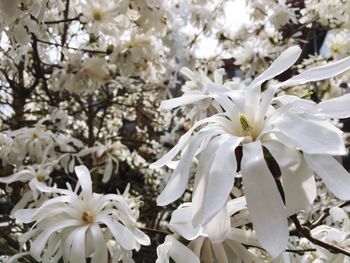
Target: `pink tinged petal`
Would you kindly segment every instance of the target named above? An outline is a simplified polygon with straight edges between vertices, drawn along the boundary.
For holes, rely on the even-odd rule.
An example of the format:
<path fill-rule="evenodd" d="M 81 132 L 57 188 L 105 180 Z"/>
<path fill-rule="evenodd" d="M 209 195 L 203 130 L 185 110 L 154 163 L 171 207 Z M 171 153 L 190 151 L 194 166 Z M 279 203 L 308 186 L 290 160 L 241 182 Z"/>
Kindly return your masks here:
<path fill-rule="evenodd" d="M 55 225 L 44 231 L 35 239 L 31 246 L 31 251 L 30 249 L 31 254 L 36 260 L 40 261 L 40 256 L 43 251 L 48 240 L 54 233 L 68 227 L 81 225 L 81 222 L 77 220 L 64 220 L 60 222 L 55 224 Z"/>
<path fill-rule="evenodd" d="M 215 153 L 215 156 L 212 162 L 207 178 L 205 178 L 207 181 L 202 207 L 196 216 L 200 217 L 199 223 L 202 225 L 206 225 L 216 214 L 221 209 L 225 206 L 228 197 L 232 189 L 237 168 L 235 150 L 242 140 L 242 138 L 225 135 L 222 135 L 220 141 L 220 145 Z"/>
<path fill-rule="evenodd" d="M 307 163 L 316 173 L 323 181 L 329 190 L 338 198 L 342 200 L 350 200 L 350 177 L 349 173 L 345 170 L 343 166 L 331 156 L 327 155 L 310 155 L 304 153 L 304 157 Z"/>
<path fill-rule="evenodd" d="M 206 95 L 201 95 L 197 94 L 199 95 L 184 95 L 180 97 L 167 100 L 161 102 L 160 107 L 160 109 L 164 110 L 171 109 L 181 106 L 189 104 L 193 104 L 198 102 L 204 99 L 210 98 L 210 96 Z"/>
<path fill-rule="evenodd" d="M 296 76 L 286 81 L 279 84 L 277 85 L 280 87 L 299 85 L 309 82 L 322 80 L 330 78 L 340 74 L 344 72 L 350 68 L 350 57 L 348 57 L 341 60 L 318 67 L 307 70 Z"/>
<path fill-rule="evenodd" d="M 324 101 L 318 104 L 316 108 L 318 112 L 327 116 L 338 119 L 346 118 L 350 117 L 350 106 L 349 108 L 350 102 L 350 93 L 349 93 L 342 96 L 332 99 Z"/>
<path fill-rule="evenodd" d="M 192 204 L 190 203 L 184 203 L 179 206 L 172 214 L 171 219 L 169 225 L 169 227 L 172 231 L 177 233 L 183 237 L 188 240 L 193 240 L 197 238 L 202 232 L 202 228 L 201 226 L 193 227 L 192 222 Z"/>
<path fill-rule="evenodd" d="M 321 154 L 321 153 L 333 155 L 341 155 L 346 154 L 346 150 L 344 144 L 343 139 L 340 133 L 333 128 L 307 120 L 295 114 L 289 113 L 285 113 L 274 121 L 274 125 L 284 134 L 292 140 L 295 145 L 304 152 L 310 154 Z"/>
<path fill-rule="evenodd" d="M 95 222 L 100 222 L 106 225 L 109 230 L 118 243 L 126 250 L 131 250 L 136 248 L 137 246 L 136 241 L 131 231 L 126 227 L 120 223 L 119 222 L 110 220 L 107 216 L 97 216 L 95 220 L 97 221 Z"/>
<path fill-rule="evenodd" d="M 91 198 L 92 194 L 92 185 L 91 176 L 89 171 L 86 166 L 82 165 L 80 166 L 76 166 L 75 168 L 75 172 L 77 176 L 82 189 L 83 198 L 86 200 Z"/>
<path fill-rule="evenodd" d="M 94 247 L 94 252 L 92 258 L 91 263 L 108 263 L 108 252 L 103 234 L 100 227 L 96 224 L 92 224 L 90 228 L 90 229 L 92 235 Z"/>
<path fill-rule="evenodd" d="M 277 162 L 280 168 L 281 172 L 283 189 L 284 191 L 288 215 L 294 214 L 302 210 L 306 210 L 313 202 L 316 196 L 316 185 L 313 172 L 306 164 L 301 155 L 297 150 L 287 147 L 276 141 L 268 141 L 263 144 L 269 151 Z"/>
<path fill-rule="evenodd" d="M 271 255 L 272 257 L 276 257 L 283 252 L 287 245 L 289 233 L 288 234 L 287 212 L 273 177 L 269 170 L 265 161 L 261 143 L 259 140 L 258 141 L 243 145 L 243 155 L 241 163 L 243 184 L 248 206 L 252 221 L 257 237 L 263 248 L 267 250 Z"/>
<path fill-rule="evenodd" d="M 198 258 L 192 251 L 177 240 L 173 237 L 171 236 L 167 236 L 165 242 L 166 244 L 167 242 L 169 246 L 168 249 L 168 255 L 177 263 L 187 262 L 200 263 L 199 259 Z"/>
<path fill-rule="evenodd" d="M 70 253 L 70 261 L 68 262 L 81 263 L 86 263 L 85 250 L 86 230 L 91 226 L 87 225 L 86 226 L 82 226 L 78 231 L 77 230 L 73 238 L 73 240 Z"/>
<path fill-rule="evenodd" d="M 227 237 L 230 232 L 231 227 L 230 220 L 230 216 L 228 215 L 227 208 L 223 207 L 208 224 L 204 226 L 204 233 L 206 233 L 211 242 L 215 244 L 222 243 Z"/>
<path fill-rule="evenodd" d="M 157 206 L 164 206 L 178 199 L 184 192 L 188 183 L 191 165 L 192 165 L 192 160 L 201 144 L 208 138 L 213 136 L 217 134 L 217 132 L 202 132 L 204 133 L 199 133 L 194 136 L 189 144 L 187 149 L 184 154 L 181 158 L 177 166 L 172 174 L 170 179 L 166 186 L 157 199 Z"/>

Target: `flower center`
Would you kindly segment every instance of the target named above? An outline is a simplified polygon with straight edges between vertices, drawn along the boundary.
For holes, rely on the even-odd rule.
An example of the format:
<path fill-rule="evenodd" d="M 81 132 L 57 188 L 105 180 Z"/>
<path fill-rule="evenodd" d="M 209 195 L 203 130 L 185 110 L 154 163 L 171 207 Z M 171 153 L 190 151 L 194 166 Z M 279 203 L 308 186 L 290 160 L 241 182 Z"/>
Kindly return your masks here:
<path fill-rule="evenodd" d="M 249 136 L 251 137 L 254 142 L 258 136 L 260 132 L 260 130 L 259 125 L 258 125 L 254 123 L 252 124 L 244 114 L 240 114 L 239 117 L 240 128 L 239 135 L 242 136 Z"/>
<path fill-rule="evenodd" d="M 92 223 L 94 219 L 92 214 L 91 211 L 84 211 L 82 214 L 82 219 L 85 224 L 90 224 Z"/>
<path fill-rule="evenodd" d="M 101 21 L 103 16 L 101 11 L 96 9 L 94 10 L 93 11 L 93 19 L 96 21 Z"/>

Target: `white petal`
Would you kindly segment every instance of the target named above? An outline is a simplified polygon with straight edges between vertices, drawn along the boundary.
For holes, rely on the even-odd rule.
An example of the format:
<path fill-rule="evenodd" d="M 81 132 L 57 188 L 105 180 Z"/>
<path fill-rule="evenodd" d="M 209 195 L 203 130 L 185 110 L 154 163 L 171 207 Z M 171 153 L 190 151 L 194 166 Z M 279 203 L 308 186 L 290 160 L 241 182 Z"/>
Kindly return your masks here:
<path fill-rule="evenodd" d="M 324 125 L 315 122 L 310 120 L 306 120 L 298 115 L 290 113 L 285 113 L 274 121 L 274 123 L 279 130 L 291 139 L 296 146 L 304 152 L 311 154 L 318 154 L 323 153 L 333 155 L 341 155 L 346 154 L 346 150 L 344 144 L 342 136 L 337 132 L 333 129 Z"/>
<path fill-rule="evenodd" d="M 286 81 L 279 84 L 277 85 L 280 87 L 299 85 L 304 84 L 308 82 L 317 81 L 327 79 L 335 76 L 344 72 L 350 68 L 350 57 L 348 57 L 341 60 L 318 67 L 307 70 L 296 76 Z"/>
<path fill-rule="evenodd" d="M 217 212 L 225 206 L 228 197 L 232 189 L 237 168 L 235 150 L 242 140 L 242 138 L 225 135 L 222 135 L 220 141 L 220 145 L 215 153 L 215 156 L 212 162 L 208 176 L 206 179 L 207 181 L 202 207 L 195 216 L 200 218 L 200 224 L 205 225 L 214 217 Z"/>
<path fill-rule="evenodd" d="M 187 149 L 184 154 L 181 158 L 177 166 L 172 174 L 170 179 L 166 186 L 158 197 L 157 200 L 157 205 L 162 206 L 166 205 L 174 201 L 180 197 L 184 192 L 188 183 L 189 178 L 190 170 L 192 163 L 193 158 L 199 147 L 203 142 L 205 140 L 209 137 L 215 136 L 216 132 L 205 132 L 194 135 Z"/>
<path fill-rule="evenodd" d="M 90 227 L 87 225 L 80 227 L 78 231 L 76 232 L 74 236 L 70 253 L 70 262 L 79 263 L 86 263 L 85 252 L 85 248 L 86 230 Z"/>
<path fill-rule="evenodd" d="M 135 239 L 131 231 L 126 227 L 120 223 L 115 221 L 111 221 L 107 216 L 97 216 L 96 218 L 96 222 L 100 222 L 106 225 L 116 240 L 124 249 L 129 250 L 135 249 L 137 247 Z"/>
<path fill-rule="evenodd" d="M 77 220 L 63 220 L 44 231 L 36 238 L 32 244 L 31 249 L 31 254 L 36 260 L 40 261 L 40 256 L 45 247 L 46 244 L 51 235 L 64 228 L 70 227 L 73 226 L 77 226 L 81 224 L 81 222 Z"/>
<path fill-rule="evenodd" d="M 164 110 L 167 109 L 172 109 L 181 106 L 189 104 L 197 103 L 199 101 L 204 99 L 211 98 L 207 95 L 184 95 L 180 97 L 167 100 L 161 102 L 160 107 L 160 109 Z"/>
<path fill-rule="evenodd" d="M 304 154 L 304 157 L 309 166 L 310 166 L 323 181 L 329 190 L 337 197 L 342 200 L 350 200 L 350 177 L 349 173 L 345 170 L 343 166 L 331 156 L 327 155 L 314 155 Z"/>
<path fill-rule="evenodd" d="M 216 122 L 222 118 L 223 117 L 219 117 L 213 116 L 196 122 L 191 129 L 187 131 L 184 135 L 181 136 L 177 144 L 165 155 L 162 158 L 155 162 L 150 165 L 150 168 L 154 168 L 161 167 L 165 165 L 173 159 L 188 143 L 191 138 L 193 131 L 198 127 L 206 123 L 215 122 Z"/>
<path fill-rule="evenodd" d="M 200 262 L 197 256 L 188 248 L 178 241 L 173 237 L 168 235 L 165 240 L 165 243 L 168 243 L 168 254 L 175 262 L 176 263 L 185 263 L 187 262 L 200 263 Z"/>
<path fill-rule="evenodd" d="M 75 172 L 77 176 L 82 189 L 82 193 L 85 200 L 90 199 L 92 195 L 92 185 L 91 176 L 89 171 L 86 166 L 82 165 L 80 166 L 76 166 L 75 168 Z"/>
<path fill-rule="evenodd" d="M 302 51 L 300 47 L 296 46 L 292 46 L 286 50 L 272 63 L 268 69 L 267 69 L 261 74 L 252 82 L 250 84 L 248 88 L 253 88 L 259 86 L 264 82 L 280 74 L 289 68 L 296 62 L 300 55 Z"/>
<path fill-rule="evenodd" d="M 3 183 L 8 184 L 12 183 L 16 181 L 20 181 L 25 182 L 30 180 L 33 176 L 30 172 L 31 171 L 25 170 L 23 170 L 6 177 L 0 177 L 0 182 Z"/>
<path fill-rule="evenodd" d="M 91 233 L 93 238 L 94 248 L 94 253 L 92 257 L 91 263 L 108 263 L 108 253 L 103 234 L 100 227 L 96 224 L 92 224 L 90 228 Z"/>
<path fill-rule="evenodd" d="M 246 205 L 246 201 L 245 197 L 240 197 L 233 199 L 227 202 L 227 204 L 226 204 L 229 215 L 231 216 L 239 211 L 247 208 Z"/>
<path fill-rule="evenodd" d="M 223 248 L 222 244 L 212 244 L 214 254 L 216 259 L 218 263 L 229 263 L 224 247 Z"/>
<path fill-rule="evenodd" d="M 285 146 L 275 141 L 269 141 L 264 143 L 264 145 L 269 151 L 277 162 L 280 168 L 281 172 L 283 189 L 284 191 L 288 215 L 294 214 L 302 210 L 306 210 L 313 202 L 316 196 L 316 185 L 313 172 L 306 164 L 301 155 L 297 150 Z"/>
<path fill-rule="evenodd" d="M 229 235 L 226 238 L 240 243 L 249 245 L 254 246 L 259 246 L 255 233 L 254 233 L 251 231 L 249 231 L 237 228 L 231 228 Z"/>
<path fill-rule="evenodd" d="M 332 99 L 324 101 L 318 104 L 316 108 L 317 108 L 318 112 L 322 113 L 332 118 L 338 118 L 336 119 L 346 118 L 350 117 L 350 106 L 349 108 L 350 102 L 350 93 L 349 93 L 342 96 Z"/>
<path fill-rule="evenodd" d="M 169 224 L 169 228 L 174 232 L 175 232 L 179 234 L 183 237 L 188 240 L 192 240 L 198 237 L 202 232 L 202 227 L 198 226 L 194 228 L 192 224 L 192 204 L 190 203 L 184 203 L 179 206 L 172 214 L 171 219 Z"/>
<path fill-rule="evenodd" d="M 272 257 L 275 257 L 282 253 L 286 247 L 288 240 L 289 232 L 288 234 L 287 213 L 280 194 L 278 190 L 274 179 L 265 161 L 260 141 L 256 141 L 248 144 L 243 144 L 243 155 L 241 163 L 243 184 L 248 206 L 252 221 L 257 237 L 263 248 L 264 248 L 270 253 Z"/>
<path fill-rule="evenodd" d="M 205 224 L 204 230 L 204 234 L 205 232 L 212 243 L 222 243 L 230 232 L 230 217 L 228 214 L 226 206 L 222 208 L 218 211 L 218 212 L 206 226 Z"/>

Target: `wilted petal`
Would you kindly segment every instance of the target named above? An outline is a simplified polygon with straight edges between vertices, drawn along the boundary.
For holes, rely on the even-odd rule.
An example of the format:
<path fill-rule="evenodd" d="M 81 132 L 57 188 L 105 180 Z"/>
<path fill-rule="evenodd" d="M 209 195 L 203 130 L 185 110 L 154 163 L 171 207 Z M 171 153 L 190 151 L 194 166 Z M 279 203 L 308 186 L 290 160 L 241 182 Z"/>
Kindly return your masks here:
<path fill-rule="evenodd" d="M 273 177 L 269 170 L 265 161 L 260 141 L 256 141 L 248 144 L 243 144 L 243 155 L 241 164 L 243 184 L 248 206 L 252 221 L 257 237 L 263 248 L 264 248 L 274 257 L 278 256 L 286 247 L 288 240 L 289 232 L 288 234 L 287 212 Z"/>
<path fill-rule="evenodd" d="M 327 155 L 310 155 L 304 153 L 304 157 L 307 163 L 316 173 L 323 181 L 329 190 L 337 197 L 342 200 L 350 200 L 350 177 L 349 173 L 345 170 L 343 166 L 331 156 Z"/>
<path fill-rule="evenodd" d="M 310 120 L 306 120 L 298 115 L 290 113 L 285 113 L 274 121 L 275 126 L 283 133 L 291 139 L 296 146 L 304 152 L 310 154 L 319 154 L 323 153 L 333 155 L 341 155 L 346 154 L 346 150 L 344 144 L 341 134 L 335 131 L 334 128 L 328 127 L 320 123 L 316 123 Z"/>

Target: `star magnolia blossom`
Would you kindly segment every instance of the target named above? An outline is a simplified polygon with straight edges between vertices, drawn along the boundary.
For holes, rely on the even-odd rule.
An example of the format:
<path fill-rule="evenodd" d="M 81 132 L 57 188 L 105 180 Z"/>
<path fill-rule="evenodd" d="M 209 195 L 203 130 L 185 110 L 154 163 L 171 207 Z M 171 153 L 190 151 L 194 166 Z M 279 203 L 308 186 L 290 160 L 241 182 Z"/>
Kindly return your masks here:
<path fill-rule="evenodd" d="M 241 210 L 246 209 L 246 202 L 244 196 L 230 201 L 220 211 L 207 225 L 203 226 L 192 227 L 192 211 L 193 207 L 191 203 L 185 203 L 181 205 L 173 212 L 169 226 L 175 233 L 179 234 L 186 239 L 191 241 L 188 246 L 195 254 L 201 262 L 213 263 L 214 262 L 243 262 L 247 263 L 256 262 L 260 262 L 257 258 L 250 253 L 242 244 L 254 246 L 258 245 L 255 235 L 241 229 L 236 228 L 249 221 L 249 215 L 245 213 L 244 217 L 238 217 L 234 216 L 231 221 L 230 216 L 237 213 Z M 175 245 L 167 249 L 174 254 L 180 248 Z M 159 252 L 159 261 L 162 257 Z"/>
<path fill-rule="evenodd" d="M 346 154 L 341 131 L 332 125 L 327 118 L 345 118 L 350 116 L 350 94 L 323 102 L 318 104 L 292 96 L 282 96 L 274 99 L 274 94 L 278 88 L 326 79 L 341 73 L 350 68 L 350 57 L 331 64 L 308 70 L 284 82 L 270 86 L 263 92 L 260 87 L 266 81 L 282 73 L 294 64 L 300 56 L 301 51 L 300 47 L 291 47 L 284 52 L 272 63 L 270 67 L 255 79 L 246 89 L 212 95 L 224 111 L 195 123 L 191 129 L 179 139 L 178 144 L 152 166 L 156 167 L 177 165 L 169 181 L 157 200 L 158 205 L 166 205 L 181 197 L 188 183 L 193 157 L 198 157 L 198 165 L 195 177 L 192 201 L 193 205 L 193 225 L 205 225 L 225 206 L 239 169 L 242 175 L 244 191 L 255 231 L 260 244 L 274 257 L 280 254 L 286 247 L 289 235 L 287 217 L 309 206 L 315 198 L 316 189 L 313 171 L 320 176 L 330 191 L 339 198 L 345 200 L 350 199 L 350 177 L 346 170 L 331 156 Z M 284 203 L 275 181 L 274 177 L 267 164 L 266 160 L 270 154 L 279 166 L 285 199 Z M 181 105 L 179 98 L 167 102 L 168 107 Z M 182 150 L 181 159 L 177 162 L 172 159 Z M 187 100 L 184 104 L 193 102 Z M 197 133 L 193 134 L 197 128 Z"/>
<path fill-rule="evenodd" d="M 14 213 L 14 217 L 20 222 L 26 223 L 35 222 L 31 230 L 20 237 L 20 241 L 24 243 L 30 239 L 32 240 L 30 253 L 36 260 L 44 262 L 58 262 L 62 255 L 65 262 L 86 263 L 86 257 L 91 257 L 91 262 L 108 262 L 108 252 L 106 243 L 112 236 L 120 246 L 120 250 L 127 250 L 139 249 L 141 245 L 150 245 L 150 238 L 136 227 L 136 217 L 124 196 L 120 195 L 112 194 L 103 195 L 92 192 L 92 184 L 90 174 L 85 166 L 79 166 L 74 168 L 81 187 L 81 193 L 78 195 L 71 190 L 67 190 L 50 188 L 44 185 L 40 187 L 41 191 L 46 192 L 55 192 L 58 196 L 44 202 L 39 208 L 33 209 L 24 209 L 18 210 Z"/>

